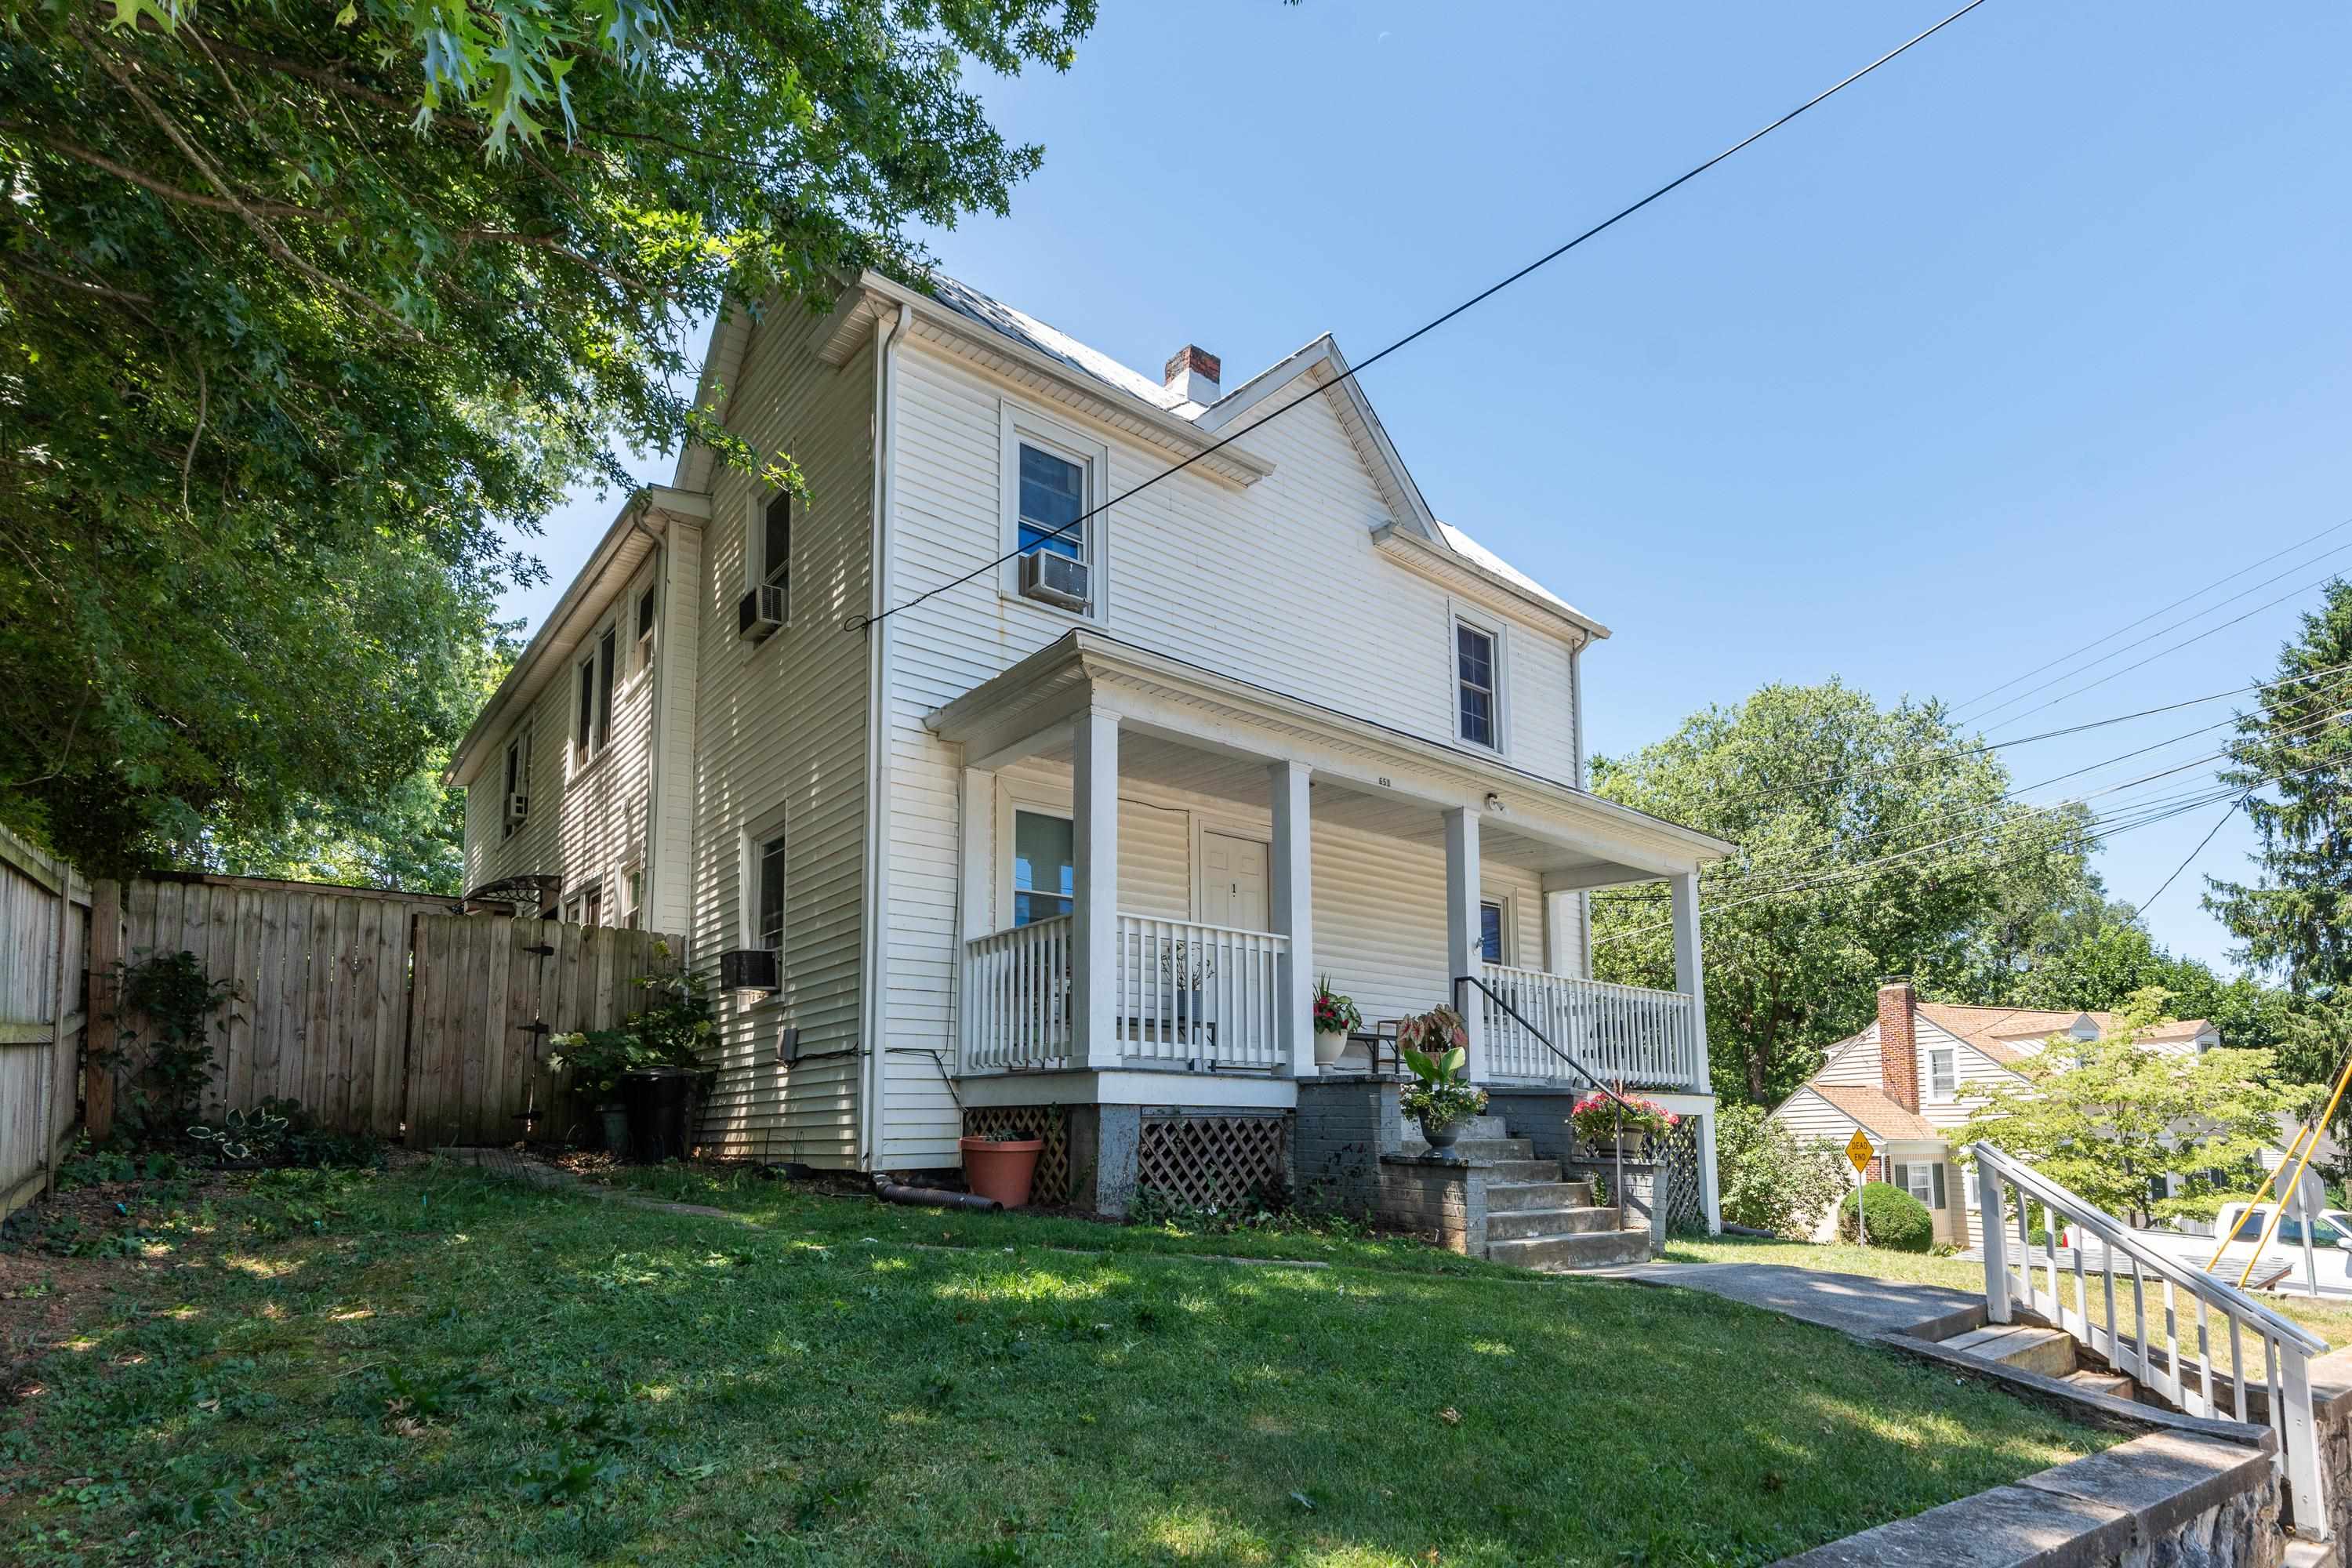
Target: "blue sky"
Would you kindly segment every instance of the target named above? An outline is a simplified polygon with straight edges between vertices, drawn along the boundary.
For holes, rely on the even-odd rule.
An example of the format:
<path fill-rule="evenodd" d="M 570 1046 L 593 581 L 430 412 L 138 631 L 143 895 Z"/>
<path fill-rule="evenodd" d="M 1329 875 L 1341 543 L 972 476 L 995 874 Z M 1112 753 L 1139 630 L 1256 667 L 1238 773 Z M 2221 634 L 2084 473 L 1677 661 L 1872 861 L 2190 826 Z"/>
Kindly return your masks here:
<path fill-rule="evenodd" d="M 1843 678 L 1879 697 L 1969 698 L 2352 514 L 2351 82 L 2352 14 L 2325 5 L 2045 5 L 1994 0 L 1901 60 L 1366 375 L 1365 386 L 1434 508 L 1614 628 L 1585 667 L 1594 747 L 1624 752 L 1767 681 Z M 1825 87 L 1943 15 L 1950 4 L 1434 6 L 1376 0 L 1204 0 L 1181 6 L 1111 6 L 1071 72 L 984 85 L 1000 126 L 1048 153 L 1013 210 L 932 237 L 947 269 L 1150 373 L 1187 341 L 1222 356 L 1231 385 L 1328 328 L 1357 359 Z M 2265 670 L 2310 591 L 2040 714 L 1990 716 L 1996 738 L 2237 687 Z M 2114 838 L 2097 860 L 2116 897 L 2144 899 L 2210 828 L 2219 807 Z M 2221 961 L 2228 939 L 2198 905 L 2201 871 L 2231 872 L 2249 842 L 2233 822 L 2148 915 L 2174 950 Z M 2027 784 L 2225 717 L 2223 703 L 2010 752 Z M 2306 559 L 2312 567 L 2143 645 L 2153 653 L 2347 564 L 2350 529 L 2150 623 L 2132 641 Z M 538 542 L 554 582 L 512 599 L 512 614 L 539 616 L 612 515 L 612 500 L 579 497 Z M 2032 796 L 2123 781 L 2210 752 L 2203 738 Z M 2141 658 L 2135 653 L 2017 704 L 2026 709 Z"/>

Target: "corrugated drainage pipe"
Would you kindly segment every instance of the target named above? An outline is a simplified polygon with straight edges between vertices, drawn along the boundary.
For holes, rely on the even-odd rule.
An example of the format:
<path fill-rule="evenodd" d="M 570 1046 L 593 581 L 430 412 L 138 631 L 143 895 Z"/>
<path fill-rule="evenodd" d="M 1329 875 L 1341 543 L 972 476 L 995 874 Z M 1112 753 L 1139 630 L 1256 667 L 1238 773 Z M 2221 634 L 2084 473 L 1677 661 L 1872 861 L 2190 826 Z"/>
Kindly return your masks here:
<path fill-rule="evenodd" d="M 904 1185 L 876 1177 L 874 1187 L 877 1195 L 886 1202 L 918 1206 L 935 1206 L 975 1212 L 1001 1212 L 1003 1205 L 996 1200 L 972 1194 Z"/>

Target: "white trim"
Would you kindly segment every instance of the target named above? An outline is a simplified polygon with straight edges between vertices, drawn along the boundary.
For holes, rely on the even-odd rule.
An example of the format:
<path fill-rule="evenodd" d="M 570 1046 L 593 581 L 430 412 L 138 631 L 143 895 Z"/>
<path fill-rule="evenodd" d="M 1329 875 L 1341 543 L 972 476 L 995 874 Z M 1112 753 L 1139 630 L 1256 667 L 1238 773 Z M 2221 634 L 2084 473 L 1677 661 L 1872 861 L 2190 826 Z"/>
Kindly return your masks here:
<path fill-rule="evenodd" d="M 1481 909 L 1489 904 L 1498 907 L 1501 952 L 1498 959 L 1489 960 L 1509 967 L 1518 966 L 1517 931 L 1518 911 L 1515 894 L 1507 887 L 1499 887 L 1483 878 L 1480 901 Z"/>
<path fill-rule="evenodd" d="M 995 1073 L 959 1078 L 958 1088 L 966 1106 L 1076 1104 L 1248 1109 L 1293 1109 L 1297 1101 L 1296 1079 L 1240 1073 L 1168 1072 L 1115 1068 L 1032 1073 Z"/>
<path fill-rule="evenodd" d="M 736 946 L 747 949 L 759 947 L 758 878 L 761 846 L 779 837 L 784 840 L 787 873 L 783 935 L 779 952 L 788 946 L 791 912 L 789 881 L 793 836 L 788 805 L 780 804 L 757 816 L 746 819 L 738 831 L 739 889 Z"/>
<path fill-rule="evenodd" d="M 1024 811 L 1075 823 L 1070 789 L 1026 779 L 998 774 L 995 792 L 995 822 L 991 931 L 1011 929 L 1013 912 L 1013 870 L 1016 813 Z"/>
<path fill-rule="evenodd" d="M 744 541 L 741 553 L 744 574 L 743 592 L 769 584 L 768 571 L 771 563 L 765 560 L 765 518 L 768 506 L 777 498 L 786 498 L 788 504 L 787 578 L 783 627 L 793 626 L 794 596 L 790 587 L 791 562 L 794 542 L 790 535 L 796 535 L 803 519 L 791 503 L 798 499 L 789 491 L 756 482 L 747 489 Z M 761 647 L 774 638 L 763 638 Z"/>
<path fill-rule="evenodd" d="M 1086 480 L 1081 510 L 1090 513 L 1112 495 L 1109 447 L 1042 410 L 1008 396 L 1000 398 L 999 552 L 1007 558 L 997 568 L 1000 595 L 1076 624 L 1099 626 L 1108 622 L 1111 561 L 1111 514 L 1108 510 L 1087 518 L 1081 530 L 1080 557 L 1088 568 L 1089 608 L 1082 614 L 1020 596 L 1018 551 L 1020 518 L 1019 447 L 1025 443 L 1081 467 Z"/>
<path fill-rule="evenodd" d="M 1507 622 L 1480 608 L 1449 596 L 1447 632 L 1448 669 L 1454 739 L 1460 745 L 1507 759 L 1510 753 L 1510 725 L 1507 695 L 1510 658 Z M 1460 628 L 1466 627 L 1488 639 L 1490 646 L 1490 726 L 1494 735 L 1491 742 L 1480 742 L 1462 733 L 1464 723 L 1459 640 Z"/>

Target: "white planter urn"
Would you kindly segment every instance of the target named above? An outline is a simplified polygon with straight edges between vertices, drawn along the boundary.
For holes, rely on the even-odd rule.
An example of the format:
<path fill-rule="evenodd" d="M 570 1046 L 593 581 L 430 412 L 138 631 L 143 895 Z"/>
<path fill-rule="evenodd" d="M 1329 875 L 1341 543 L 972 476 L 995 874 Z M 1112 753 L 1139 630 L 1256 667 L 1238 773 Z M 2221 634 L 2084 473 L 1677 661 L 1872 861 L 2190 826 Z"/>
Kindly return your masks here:
<path fill-rule="evenodd" d="M 1347 1034 L 1343 1031 L 1318 1032 L 1315 1036 L 1315 1062 L 1319 1067 L 1326 1067 L 1336 1063 L 1344 1052 L 1347 1043 Z"/>

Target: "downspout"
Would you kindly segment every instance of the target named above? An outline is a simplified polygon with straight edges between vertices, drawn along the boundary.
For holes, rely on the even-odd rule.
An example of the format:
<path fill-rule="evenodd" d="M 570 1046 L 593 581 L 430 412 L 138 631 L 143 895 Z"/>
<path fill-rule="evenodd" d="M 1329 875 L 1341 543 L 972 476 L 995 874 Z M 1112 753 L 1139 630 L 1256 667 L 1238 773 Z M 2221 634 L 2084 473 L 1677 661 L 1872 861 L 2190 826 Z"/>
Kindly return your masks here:
<path fill-rule="evenodd" d="M 890 620 L 884 618 L 889 581 L 889 521 L 895 470 L 896 341 L 912 319 L 911 306 L 902 303 L 895 315 L 877 315 L 875 330 L 872 520 L 869 558 L 868 661 L 865 924 L 861 969 L 860 1026 L 861 1044 L 857 1169 L 874 1171 L 878 1161 L 883 1124 L 887 1023 L 885 1017 L 887 900 L 886 886 L 889 822 L 888 730 Z"/>

